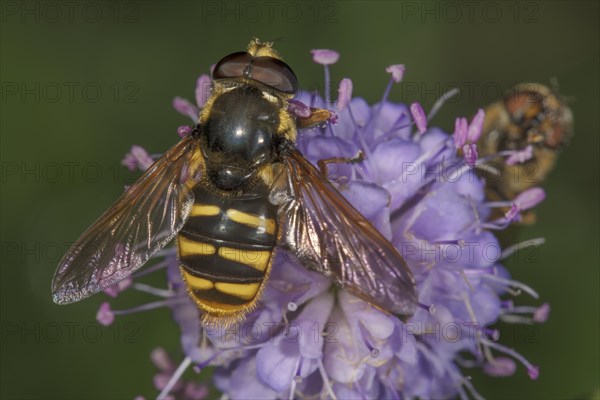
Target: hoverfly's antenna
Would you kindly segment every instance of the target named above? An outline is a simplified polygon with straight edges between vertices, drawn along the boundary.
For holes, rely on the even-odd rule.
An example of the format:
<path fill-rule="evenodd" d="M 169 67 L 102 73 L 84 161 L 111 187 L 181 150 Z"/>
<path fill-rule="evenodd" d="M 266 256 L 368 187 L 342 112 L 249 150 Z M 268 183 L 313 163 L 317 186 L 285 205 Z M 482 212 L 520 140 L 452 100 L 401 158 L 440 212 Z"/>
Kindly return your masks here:
<path fill-rule="evenodd" d="M 278 37 L 278 38 L 267 40 L 263 42 L 274 44 L 284 41 L 284 37 Z M 249 30 L 248 32 L 249 36 L 250 34 L 251 40 L 257 40 L 261 41 L 258 38 L 259 36 Z"/>
<path fill-rule="evenodd" d="M 556 78 L 556 76 L 550 78 L 550 86 L 552 90 L 559 98 L 563 100 L 565 104 L 571 104 L 575 102 L 575 97 L 573 96 L 565 96 L 561 94 L 559 81 L 557 76 Z"/>
<path fill-rule="evenodd" d="M 554 76 L 550 78 L 550 85 L 551 89 L 555 92 L 560 92 L 560 87 L 558 79 L 556 76 Z"/>

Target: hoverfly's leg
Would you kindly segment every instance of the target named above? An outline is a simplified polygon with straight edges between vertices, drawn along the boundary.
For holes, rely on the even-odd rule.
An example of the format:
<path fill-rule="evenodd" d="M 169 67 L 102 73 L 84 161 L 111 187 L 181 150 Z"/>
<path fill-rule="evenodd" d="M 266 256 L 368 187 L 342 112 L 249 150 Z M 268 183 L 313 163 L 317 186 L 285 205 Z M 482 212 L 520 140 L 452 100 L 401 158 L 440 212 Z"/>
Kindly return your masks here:
<path fill-rule="evenodd" d="M 309 115 L 305 116 L 296 115 L 296 128 L 301 129 L 311 128 L 316 126 L 320 126 L 326 123 L 331 120 L 334 115 L 330 110 L 311 107 L 309 109 Z"/>
<path fill-rule="evenodd" d="M 356 163 L 364 161 L 365 157 L 364 158 L 364 153 L 361 149 L 356 156 L 352 157 L 334 157 L 326 159 L 318 160 L 317 164 L 321 173 L 327 177 L 327 165 L 337 163 Z"/>

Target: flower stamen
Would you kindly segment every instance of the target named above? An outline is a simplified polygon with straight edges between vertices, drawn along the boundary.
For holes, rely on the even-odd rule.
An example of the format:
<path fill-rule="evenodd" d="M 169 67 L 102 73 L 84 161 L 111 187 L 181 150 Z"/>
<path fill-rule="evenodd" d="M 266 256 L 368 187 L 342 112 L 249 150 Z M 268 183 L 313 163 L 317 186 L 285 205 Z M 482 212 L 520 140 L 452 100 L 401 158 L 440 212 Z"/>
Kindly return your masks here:
<path fill-rule="evenodd" d="M 539 367 L 533 365 L 524 357 L 513 349 L 511 349 L 497 343 L 482 339 L 483 342 L 488 346 L 508 355 L 521 362 L 527 369 L 529 377 L 533 380 L 536 380 L 539 376 Z"/>
<path fill-rule="evenodd" d="M 518 281 L 503 278 L 496 275 L 486 274 L 482 275 L 482 279 L 485 279 L 493 282 L 498 283 L 503 285 L 507 291 L 512 288 L 515 289 L 520 289 L 526 292 L 532 297 L 536 299 L 539 298 L 538 293 L 528 286 Z"/>
<path fill-rule="evenodd" d="M 501 252 L 500 260 L 504 260 L 510 257 L 514 253 L 532 246 L 539 246 L 545 243 L 545 238 L 534 238 L 517 243 L 508 247 Z"/>
<path fill-rule="evenodd" d="M 157 398 L 157 400 L 166 400 L 167 396 L 171 390 L 179 380 L 185 371 L 191 364 L 192 360 L 188 355 L 184 359 L 160 393 Z"/>

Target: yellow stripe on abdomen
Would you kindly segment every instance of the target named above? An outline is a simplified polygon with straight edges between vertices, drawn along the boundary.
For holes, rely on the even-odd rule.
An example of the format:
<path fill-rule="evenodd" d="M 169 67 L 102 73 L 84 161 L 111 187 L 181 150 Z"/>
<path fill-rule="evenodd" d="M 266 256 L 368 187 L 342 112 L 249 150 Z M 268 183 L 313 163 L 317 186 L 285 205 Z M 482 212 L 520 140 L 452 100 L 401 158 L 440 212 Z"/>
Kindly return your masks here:
<path fill-rule="evenodd" d="M 226 259 L 247 265 L 260 271 L 264 272 L 269 263 L 272 252 L 270 251 L 259 250 L 237 249 L 230 247 L 221 247 L 218 251 L 218 255 Z"/>
<path fill-rule="evenodd" d="M 191 216 L 214 216 L 218 215 L 221 211 L 220 207 L 213 205 L 194 203 L 191 210 L 190 215 Z"/>
<path fill-rule="evenodd" d="M 260 287 L 260 283 L 236 284 L 232 283 L 216 282 L 214 287 L 221 292 L 227 294 L 246 300 L 252 300 L 256 295 Z"/>
<path fill-rule="evenodd" d="M 206 279 L 197 277 L 190 274 L 183 269 L 182 270 L 183 276 L 185 280 L 189 287 L 193 289 L 206 290 L 210 289 L 214 287 L 214 282 Z"/>
<path fill-rule="evenodd" d="M 217 249 L 213 245 L 189 239 L 179 234 L 178 240 L 179 246 L 179 251 L 180 257 L 192 255 L 211 255 L 215 253 Z"/>
<path fill-rule="evenodd" d="M 233 221 L 241 224 L 255 228 L 263 229 L 267 234 L 274 235 L 276 228 L 276 224 L 274 220 L 269 218 L 266 218 L 253 214 L 246 213 L 235 209 L 228 209 L 226 212 L 227 217 Z"/>

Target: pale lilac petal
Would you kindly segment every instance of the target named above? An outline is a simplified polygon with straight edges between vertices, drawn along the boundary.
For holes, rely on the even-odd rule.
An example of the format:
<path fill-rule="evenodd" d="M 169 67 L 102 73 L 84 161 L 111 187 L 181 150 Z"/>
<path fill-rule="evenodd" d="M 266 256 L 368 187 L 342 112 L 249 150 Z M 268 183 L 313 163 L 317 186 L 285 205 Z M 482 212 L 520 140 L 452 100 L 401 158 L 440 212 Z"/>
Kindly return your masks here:
<path fill-rule="evenodd" d="M 421 153 L 421 149 L 417 143 L 400 139 L 393 139 L 377 146 L 372 152 L 373 156 L 368 160 L 369 166 L 377 175 L 381 183 L 389 182 L 400 179 L 405 186 L 407 182 L 415 174 L 419 180 L 421 175 L 415 173 L 419 167 L 415 162 Z M 405 180 L 401 178 L 403 174 L 408 174 Z"/>
<path fill-rule="evenodd" d="M 521 209 L 517 205 L 513 203 L 510 208 L 505 214 L 505 218 L 507 222 L 511 222 L 519 219 L 520 217 L 520 213 Z"/>
<path fill-rule="evenodd" d="M 338 90 L 338 97 L 337 108 L 338 112 L 342 112 L 351 101 L 353 86 L 351 79 L 347 78 L 343 78 L 340 82 Z"/>
<path fill-rule="evenodd" d="M 469 125 L 467 133 L 467 141 L 471 143 L 476 143 L 482 133 L 483 125 L 485 117 L 485 113 L 483 109 L 479 109 Z"/>
<path fill-rule="evenodd" d="M 130 153 L 126 153 L 124 157 L 121 162 L 121 165 L 124 165 L 130 171 L 134 171 L 137 167 L 137 161 L 134 156 Z"/>
<path fill-rule="evenodd" d="M 464 158 L 466 163 L 471 167 L 474 167 L 476 162 L 478 158 L 477 145 L 475 144 L 465 144 L 463 147 Z"/>
<path fill-rule="evenodd" d="M 154 163 L 154 160 L 143 147 L 137 145 L 133 145 L 130 150 L 125 156 L 121 163 L 123 165 L 127 167 L 131 172 L 137 168 L 138 168 L 144 171 L 151 165 Z"/>
<path fill-rule="evenodd" d="M 339 60 L 340 54 L 334 50 L 326 49 L 312 49 L 311 52 L 313 56 L 313 61 L 319 64 L 324 65 L 329 65 L 334 64 Z"/>
<path fill-rule="evenodd" d="M 373 224 L 375 228 L 389 240 L 392 235 L 390 220 L 390 210 L 389 205 L 391 200 L 390 195 L 387 191 L 380 186 L 369 182 L 359 181 L 353 181 L 341 188 L 341 192 L 348 201 L 364 216 Z"/>
<path fill-rule="evenodd" d="M 153 379 L 153 383 L 156 389 L 158 390 L 162 390 L 167 384 L 170 380 L 172 375 L 172 372 L 168 373 L 162 372 L 154 375 Z"/>
<path fill-rule="evenodd" d="M 491 376 L 499 377 L 503 377 L 510 376 L 514 374 L 516 370 L 516 363 L 512 359 L 505 357 L 497 357 L 492 362 L 488 362 L 484 365 L 483 369 L 485 373 Z"/>
<path fill-rule="evenodd" d="M 548 319 L 550 311 L 550 305 L 547 303 L 545 303 L 537 309 L 536 310 L 533 315 L 533 321 L 538 323 L 542 323 L 546 321 Z"/>
<path fill-rule="evenodd" d="M 108 302 L 103 302 L 100 307 L 97 313 L 96 318 L 99 323 L 104 326 L 110 326 L 114 321 L 115 317 Z"/>
<path fill-rule="evenodd" d="M 192 104 L 187 100 L 180 97 L 175 97 L 172 104 L 176 111 L 183 115 L 190 117 L 194 123 L 197 122 L 199 115 L 199 110 L 196 106 Z"/>
<path fill-rule="evenodd" d="M 526 210 L 534 207 L 540 203 L 545 199 L 546 195 L 544 189 L 538 187 L 534 187 L 526 190 L 518 195 L 513 201 L 521 210 Z"/>
<path fill-rule="evenodd" d="M 193 129 L 191 126 L 187 125 L 182 125 L 177 128 L 177 132 L 179 136 L 183 138 L 184 137 L 188 136 L 192 131 Z"/>
<path fill-rule="evenodd" d="M 119 292 L 117 285 L 113 285 L 103 290 L 104 293 L 111 297 L 115 298 L 118 296 Z"/>
<path fill-rule="evenodd" d="M 105 289 L 104 288 L 104 293 L 114 298 L 118 296 L 118 294 L 124 291 L 129 288 L 133 283 L 133 279 L 129 276 L 124 279 L 120 281 L 116 284 L 112 286 Z"/>
<path fill-rule="evenodd" d="M 298 342 L 294 343 L 294 339 L 282 340 L 278 344 L 268 345 L 261 348 L 257 354 L 256 361 L 257 374 L 261 381 L 266 384 L 275 391 L 280 392 L 288 389 L 296 372 L 299 357 Z"/>
<path fill-rule="evenodd" d="M 391 65 L 387 67 L 386 67 L 385 71 L 391 74 L 394 81 L 394 82 L 398 83 L 402 81 L 405 71 L 405 66 L 402 64 L 394 64 L 396 65 Z"/>
<path fill-rule="evenodd" d="M 533 156 L 533 149 L 532 145 L 528 145 L 522 150 L 516 151 L 506 159 L 506 165 L 510 166 L 530 160 Z"/>
<path fill-rule="evenodd" d="M 453 138 L 456 149 L 461 149 L 466 144 L 467 140 L 468 123 L 466 118 L 459 118 L 461 117 L 455 119 L 455 129 L 453 134 Z"/>
<path fill-rule="evenodd" d="M 208 75 L 204 74 L 198 78 L 195 91 L 196 105 L 200 108 L 202 108 L 211 94 L 212 86 L 212 80 Z"/>
<path fill-rule="evenodd" d="M 183 396 L 182 398 L 192 400 L 202 400 L 207 398 L 209 394 L 209 390 L 206 384 L 191 382 L 187 382 L 184 387 Z"/>
<path fill-rule="evenodd" d="M 248 400 L 274 400 L 280 398 L 275 391 L 263 382 L 257 374 L 256 361 L 255 357 L 246 357 L 241 359 L 230 374 L 230 390 L 228 391 L 231 399 Z"/>
<path fill-rule="evenodd" d="M 144 171 L 150 167 L 154 162 L 154 160 L 143 147 L 139 146 L 133 146 L 131 150 L 132 155 L 136 158 L 139 168 Z"/>
<path fill-rule="evenodd" d="M 166 372 L 171 372 L 175 370 L 176 366 L 172 362 L 168 354 L 165 349 L 161 347 L 157 347 L 152 351 L 150 356 L 153 363 L 159 370 Z"/>
<path fill-rule="evenodd" d="M 340 382 L 349 384 L 361 378 L 367 368 L 367 364 L 362 361 L 364 357 L 364 353 L 360 353 L 358 349 L 358 344 L 346 319 L 342 310 L 336 307 L 329 322 L 335 327 L 335 341 L 330 341 L 325 344 L 324 361 L 325 368 L 330 378 Z"/>
<path fill-rule="evenodd" d="M 396 354 L 397 357 L 404 362 L 410 365 L 415 365 L 417 361 L 417 355 L 416 340 L 414 336 L 407 331 L 406 324 L 400 323 L 402 324 L 398 331 L 401 331 L 400 336 L 402 340 L 402 344 L 399 351 Z"/>
<path fill-rule="evenodd" d="M 334 302 L 334 296 L 330 293 L 323 293 L 307 304 L 301 314 L 295 321 L 301 330 L 301 334 L 299 338 L 299 349 L 301 356 L 310 359 L 317 359 L 322 357 L 323 336 L 319 334 L 315 334 L 315 327 L 324 327 L 330 315 Z"/>
<path fill-rule="evenodd" d="M 413 102 L 410 107 L 410 111 L 414 121 L 420 134 L 426 133 L 427 128 L 427 118 L 425 113 L 421 105 L 417 102 Z"/>
<path fill-rule="evenodd" d="M 395 138 L 400 138 L 406 140 L 411 140 L 412 130 L 409 106 L 402 104 L 396 104 L 388 102 L 381 103 L 377 103 L 373 106 L 377 111 L 377 119 L 372 124 L 373 133 L 372 134 L 375 141 L 379 140 L 386 135 L 391 140 Z M 353 111 L 354 113 L 354 102 L 352 102 Z"/>

